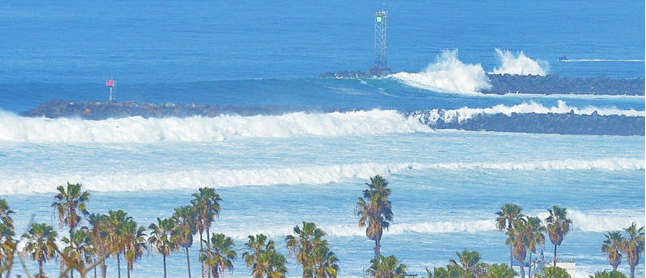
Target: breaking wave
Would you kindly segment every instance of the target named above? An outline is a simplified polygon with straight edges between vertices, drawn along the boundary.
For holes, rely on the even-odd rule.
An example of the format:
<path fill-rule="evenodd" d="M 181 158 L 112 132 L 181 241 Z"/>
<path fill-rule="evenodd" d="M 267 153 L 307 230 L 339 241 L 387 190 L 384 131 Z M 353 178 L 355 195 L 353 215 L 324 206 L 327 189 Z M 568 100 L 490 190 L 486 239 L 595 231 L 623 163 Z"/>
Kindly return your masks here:
<path fill-rule="evenodd" d="M 151 172 L 141 173 L 136 170 L 122 171 L 117 175 L 113 173 L 60 173 L 24 175 L 18 174 L 0 173 L 0 195 L 40 193 L 54 193 L 56 185 L 71 181 L 81 183 L 90 191 L 132 191 L 186 189 L 195 189 L 206 186 L 212 186 L 217 188 L 245 186 L 263 186 L 337 183 L 347 181 L 364 180 L 375 175 L 385 176 L 417 170 L 435 169 L 450 170 L 480 170 L 484 169 L 506 171 L 549 171 L 572 170 L 576 171 L 595 170 L 610 171 L 633 170 L 644 170 L 644 159 L 611 157 L 597 160 L 578 160 L 572 159 L 540 161 L 495 163 L 479 162 L 431 163 L 397 163 L 389 164 L 369 163 L 297 167 L 203 170 L 209 167 L 192 170 Z"/>
<path fill-rule="evenodd" d="M 399 72 L 390 76 L 409 86 L 439 92 L 451 93 L 474 94 L 478 93 L 482 90 L 490 89 L 491 85 L 487 76 L 483 68 L 480 64 L 465 64 L 458 59 L 457 50 L 448 51 L 444 50 L 435 63 L 428 65 L 426 69 L 418 73 Z"/>
<path fill-rule="evenodd" d="M 465 120 L 470 119 L 479 114 L 502 114 L 510 116 L 514 113 L 521 114 L 530 113 L 543 114 L 552 113 L 563 114 L 572 112 L 577 115 L 591 115 L 595 113 L 601 116 L 608 116 L 613 115 L 633 117 L 645 117 L 645 112 L 632 109 L 628 110 L 623 110 L 615 108 L 601 108 L 590 106 L 580 108 L 568 106 L 565 101 L 558 100 L 556 106 L 548 107 L 531 101 L 511 106 L 507 106 L 502 104 L 487 108 L 473 108 L 465 107 L 457 109 L 448 110 L 438 109 L 429 110 L 429 121 L 432 123 L 442 120 L 446 122 L 456 121 L 461 122 Z"/>
<path fill-rule="evenodd" d="M 501 64 L 500 67 L 494 68 L 492 72 L 494 74 L 526 75 L 531 75 L 546 76 L 549 70 L 549 64 L 544 61 L 536 61 L 528 57 L 521 51 L 515 54 L 508 50 L 503 51 L 499 49 L 495 49 L 496 53 Z"/>
<path fill-rule="evenodd" d="M 384 231 L 384 234 L 391 235 L 414 234 L 471 233 L 497 231 L 496 224 L 494 219 L 466 219 L 462 220 L 459 219 L 450 221 L 429 221 L 413 223 L 395 223 L 391 224 L 389 229 Z M 586 232 L 595 232 L 618 231 L 630 226 L 633 221 L 640 226 L 644 225 L 643 212 L 631 211 L 609 211 L 605 212 L 593 211 L 584 212 L 576 210 L 568 210 L 568 216 L 572 219 L 573 223 L 571 230 Z M 262 233 L 273 238 L 281 238 L 292 233 L 293 225 L 266 227 L 266 224 L 261 227 L 253 227 L 245 226 L 245 230 L 236 230 L 224 228 L 226 234 L 238 239 L 243 240 L 250 234 Z M 328 236 L 337 237 L 365 237 L 365 230 L 361 229 L 355 225 L 345 224 L 333 224 L 329 225 L 322 224 L 317 225 L 326 232 Z M 549 215 L 541 211 L 537 216 L 543 220 Z"/>
<path fill-rule="evenodd" d="M 431 130 L 414 119 L 406 117 L 394 110 L 373 110 L 365 111 L 322 113 L 312 113 L 298 112 L 281 115 L 263 116 L 265 115 L 247 116 L 223 115 L 211 118 L 198 116 L 183 118 L 150 118 L 134 117 L 93 121 L 65 118 L 50 119 L 21 117 L 5 113 L 0 113 L 0 141 L 25 142 L 78 143 L 121 143 L 125 142 L 142 143 L 167 142 L 208 142 L 244 138 L 281 138 L 311 136 L 353 136 L 401 133 L 426 132 Z"/>

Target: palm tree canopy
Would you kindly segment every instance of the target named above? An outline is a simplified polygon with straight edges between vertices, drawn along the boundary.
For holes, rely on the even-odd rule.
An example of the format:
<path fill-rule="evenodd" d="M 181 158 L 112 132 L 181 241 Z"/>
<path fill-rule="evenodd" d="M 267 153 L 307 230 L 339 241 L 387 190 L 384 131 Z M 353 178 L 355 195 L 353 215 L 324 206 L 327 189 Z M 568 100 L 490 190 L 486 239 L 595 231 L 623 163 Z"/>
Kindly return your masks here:
<path fill-rule="evenodd" d="M 159 253 L 168 256 L 171 251 L 177 250 L 177 246 L 171 239 L 174 233 L 174 222 L 170 219 L 167 218 L 163 219 L 157 218 L 157 224 L 153 223 L 149 225 L 150 235 L 148 238 L 148 243 Z"/>
<path fill-rule="evenodd" d="M 370 268 L 366 270 L 367 273 L 376 278 L 404 278 L 406 274 L 406 265 L 403 264 L 393 255 L 387 257 L 380 255 L 379 259 L 372 259 Z"/>
<path fill-rule="evenodd" d="M 459 260 L 459 264 L 454 260 L 451 259 L 450 262 L 451 263 L 455 265 L 461 265 L 465 271 L 470 272 L 475 270 L 475 268 L 478 264 L 481 258 L 479 252 L 475 251 L 469 251 L 466 249 L 460 253 L 456 252 L 457 257 L 458 255 Z"/>
<path fill-rule="evenodd" d="M 487 272 L 484 277 L 485 278 L 512 278 L 516 276 L 517 272 L 506 264 L 493 264 L 488 268 Z"/>
<path fill-rule="evenodd" d="M 624 239 L 620 231 L 615 231 L 613 232 L 609 232 L 605 234 L 606 240 L 604 240 L 601 249 L 602 252 L 607 254 L 607 258 L 610 263 L 616 271 L 617 266 L 621 263 L 622 255 L 620 252 Z"/>
<path fill-rule="evenodd" d="M 293 231 L 295 235 L 288 235 L 285 239 L 287 247 L 288 248 L 290 257 L 294 257 L 298 259 L 298 263 L 302 265 L 304 269 L 311 270 L 311 256 L 316 248 L 323 245 L 327 246 L 327 241 L 323 239 L 325 232 L 319 228 L 317 228 L 315 223 L 309 222 L 303 222 L 302 229 L 298 226 L 294 227 Z"/>
<path fill-rule="evenodd" d="M 219 274 L 223 274 L 225 270 L 233 271 L 233 262 L 237 256 L 237 254 L 233 249 L 235 245 L 233 240 L 223 234 L 213 234 L 209 245 L 207 242 L 207 248 L 201 251 L 199 260 L 203 262 L 212 269 L 219 272 Z"/>
<path fill-rule="evenodd" d="M 55 200 L 51 205 L 57 211 L 59 222 L 61 228 L 65 225 L 71 229 L 69 230 L 74 230 L 78 225 L 81 219 L 79 215 L 79 212 L 84 215 L 90 215 L 86 208 L 86 202 L 88 201 L 90 194 L 86 191 L 82 191 L 82 184 L 71 184 L 68 182 L 66 187 L 62 186 L 57 187 L 58 193 L 54 196 Z"/>
<path fill-rule="evenodd" d="M 5 199 L 0 199 L 0 223 L 6 224 L 13 229 L 13 220 L 10 214 L 14 214 L 14 211 L 10 209 L 8 204 Z"/>
<path fill-rule="evenodd" d="M 184 248 L 191 247 L 193 242 L 193 235 L 197 231 L 193 220 L 194 216 L 192 208 L 189 206 L 182 206 L 175 209 L 172 219 L 175 223 L 174 224 L 174 230 L 175 228 L 174 236 L 170 239 L 178 245 Z"/>
<path fill-rule="evenodd" d="M 191 194 L 194 198 L 191 202 L 195 211 L 196 215 L 196 229 L 200 232 L 209 229 L 212 222 L 214 218 L 219 216 L 220 208 L 220 203 L 222 200 L 213 188 L 205 187 L 198 189 L 198 193 Z"/>
<path fill-rule="evenodd" d="M 363 190 L 363 197 L 359 198 L 354 212 L 360 217 L 359 223 L 359 227 L 363 228 L 367 226 L 366 233 L 367 237 L 373 240 L 381 239 L 384 229 L 388 230 L 390 222 L 393 218 L 392 206 L 390 201 L 388 198 L 392 191 L 387 187 L 388 183 L 385 179 L 378 175 L 370 178 L 371 182 L 365 184 L 370 188 Z"/>
<path fill-rule="evenodd" d="M 559 267 L 545 267 L 544 270 L 545 278 L 571 278 L 570 274 L 564 269 Z"/>
<path fill-rule="evenodd" d="M 505 229 L 510 230 L 512 227 L 514 221 L 521 219 L 524 215 L 521 213 L 522 209 L 521 207 L 515 204 L 510 203 L 501 207 L 499 211 L 495 213 L 499 216 L 496 220 L 496 226 L 499 231 L 501 231 Z"/>
<path fill-rule="evenodd" d="M 591 275 L 588 277 L 593 278 L 627 278 L 627 276 L 619 271 L 614 270 L 612 271 L 607 271 L 599 272 L 595 272 L 594 275 Z"/>
<path fill-rule="evenodd" d="M 636 266 L 639 262 L 640 254 L 644 252 L 645 245 L 644 236 L 644 227 L 637 228 L 636 224 L 633 222 L 631 226 L 623 230 L 628 234 L 623 240 L 621 246 L 621 251 L 625 253 L 627 258 L 628 264 L 632 266 Z"/>
<path fill-rule="evenodd" d="M 546 219 L 547 224 L 548 222 L 547 230 L 549 234 L 551 242 L 555 245 L 560 245 L 564 237 L 569 231 L 572 220 L 567 217 L 567 213 L 566 208 L 562 208 L 557 206 L 553 206 L 553 209 L 548 209 L 549 215 Z"/>
<path fill-rule="evenodd" d="M 58 249 L 56 245 L 56 238 L 58 235 L 52 226 L 42 223 L 33 223 L 30 227 L 27 233 L 23 234 L 23 237 L 27 239 L 27 241 L 23 249 L 23 252 L 30 255 L 33 260 L 41 262 L 45 262 L 55 257 Z"/>

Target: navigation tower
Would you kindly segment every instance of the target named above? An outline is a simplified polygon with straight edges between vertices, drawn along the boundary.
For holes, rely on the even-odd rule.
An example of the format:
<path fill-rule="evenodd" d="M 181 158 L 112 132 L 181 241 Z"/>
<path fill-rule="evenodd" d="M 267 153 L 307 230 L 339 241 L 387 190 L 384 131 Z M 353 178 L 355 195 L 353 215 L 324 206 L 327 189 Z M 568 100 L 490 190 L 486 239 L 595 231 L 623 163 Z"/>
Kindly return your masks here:
<path fill-rule="evenodd" d="M 381 75 L 388 74 L 389 70 L 387 66 L 387 16 L 388 12 L 384 10 L 375 12 L 375 37 L 374 46 L 375 56 L 374 61 L 375 63 L 374 68 L 370 69 L 370 72 L 374 75 Z"/>
<path fill-rule="evenodd" d="M 114 79 L 110 79 L 106 81 L 106 86 L 109 87 L 110 93 L 109 98 L 109 102 L 111 103 L 115 101 L 114 94 L 116 94 L 116 81 L 112 80 Z"/>

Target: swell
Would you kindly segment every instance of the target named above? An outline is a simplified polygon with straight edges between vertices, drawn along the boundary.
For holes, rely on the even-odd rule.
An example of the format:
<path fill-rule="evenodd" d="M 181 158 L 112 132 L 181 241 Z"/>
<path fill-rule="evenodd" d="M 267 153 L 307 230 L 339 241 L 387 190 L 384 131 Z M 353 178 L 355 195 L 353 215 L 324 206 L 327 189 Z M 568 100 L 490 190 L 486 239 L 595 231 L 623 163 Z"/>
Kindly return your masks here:
<path fill-rule="evenodd" d="M 43 193 L 55 192 L 56 185 L 72 180 L 83 184 L 90 191 L 139 191 L 154 190 L 195 189 L 206 186 L 213 186 L 218 188 L 248 186 L 298 185 L 337 183 L 347 181 L 364 180 L 375 175 L 385 176 L 419 170 L 436 169 L 450 171 L 473 170 L 522 171 L 622 171 L 644 170 L 644 159 L 616 157 L 609 157 L 595 160 L 577 160 L 573 159 L 557 160 L 506 162 L 497 163 L 485 162 L 425 163 L 393 163 L 389 164 L 369 163 L 275 168 L 260 168 L 205 170 L 212 167 L 205 167 L 198 169 L 175 171 L 168 169 L 158 172 L 121 171 L 117 176 L 112 173 L 32 173 L 28 175 L 17 173 L 0 173 L 0 195 Z M 184 182 L 177 183 L 178 179 Z"/>

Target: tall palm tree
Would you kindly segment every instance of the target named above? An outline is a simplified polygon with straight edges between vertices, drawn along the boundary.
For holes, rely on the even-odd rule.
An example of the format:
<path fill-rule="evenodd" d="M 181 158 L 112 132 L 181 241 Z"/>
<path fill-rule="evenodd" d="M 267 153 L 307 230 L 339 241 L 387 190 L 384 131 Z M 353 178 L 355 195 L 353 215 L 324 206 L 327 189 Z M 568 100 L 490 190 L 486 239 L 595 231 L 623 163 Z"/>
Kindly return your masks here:
<path fill-rule="evenodd" d="M 101 277 L 106 278 L 107 267 L 105 261 L 111 254 L 113 249 L 110 235 L 108 229 L 108 216 L 103 214 L 92 214 L 88 216 L 88 221 L 91 226 L 89 231 L 89 235 L 91 239 L 92 248 L 90 250 L 92 254 L 92 258 L 95 263 L 100 261 Z M 96 267 L 94 270 L 94 275 L 96 278 Z M 100 258 L 104 258 L 101 261 Z"/>
<path fill-rule="evenodd" d="M 216 192 L 214 188 L 205 187 L 199 189 L 197 193 L 191 194 L 194 198 L 191 202 L 197 211 L 197 218 L 199 218 L 199 222 L 196 226 L 201 235 L 204 230 L 207 234 L 207 242 L 210 240 L 208 236 L 210 233 L 210 227 L 214 219 L 219 216 L 220 208 L 220 203 L 222 200 Z"/>
<path fill-rule="evenodd" d="M 624 239 L 620 231 L 614 231 L 612 232 L 608 232 L 605 234 L 606 240 L 604 240 L 601 249 L 602 252 L 607 254 L 607 258 L 609 262 L 613 268 L 613 271 L 616 271 L 619 264 L 621 263 L 622 255 L 620 252 Z"/>
<path fill-rule="evenodd" d="M 371 259 L 371 266 L 365 271 L 369 274 L 374 278 L 405 278 L 406 274 L 406 265 L 403 264 L 393 255 L 387 257 L 380 255 L 379 259 Z"/>
<path fill-rule="evenodd" d="M 546 229 L 542 224 L 541 218 L 535 217 L 527 217 L 526 222 L 528 242 L 527 247 L 529 251 L 529 262 L 528 277 L 532 277 L 532 254 L 537 252 L 536 247 L 539 246 L 541 251 L 541 260 L 543 260 L 543 250 L 545 241 L 545 237 L 544 233 Z"/>
<path fill-rule="evenodd" d="M 28 239 L 23 249 L 24 253 L 29 255 L 33 260 L 37 261 L 39 268 L 39 277 L 45 277 L 43 264 L 49 260 L 55 257 L 58 249 L 56 245 L 56 241 L 57 233 L 52 226 L 42 223 L 32 223 L 27 233 L 23 234 L 23 238 Z"/>
<path fill-rule="evenodd" d="M 200 261 L 209 267 L 210 272 L 214 278 L 218 278 L 223 275 L 225 270 L 233 271 L 233 261 L 237 257 L 237 253 L 233 250 L 234 242 L 231 238 L 226 236 L 223 234 L 216 234 L 214 233 L 210 241 L 213 245 L 207 243 L 207 248 L 200 251 Z"/>
<path fill-rule="evenodd" d="M 124 243 L 125 239 L 124 234 L 124 225 L 129 222 L 133 222 L 133 218 L 127 215 L 127 213 L 121 210 L 114 211 L 110 210 L 108 212 L 106 225 L 109 241 L 113 248 L 114 247 L 113 252 L 117 257 L 117 261 L 118 277 L 120 278 L 120 255 L 125 252 L 125 247 Z"/>
<path fill-rule="evenodd" d="M 69 227 L 70 233 L 77 227 L 81 220 L 79 213 L 86 215 L 90 215 L 86 208 L 86 202 L 88 201 L 90 194 L 86 191 L 82 191 L 82 184 L 71 184 L 68 182 L 66 187 L 60 186 L 56 187 L 58 192 L 55 196 L 55 200 L 51 206 L 54 207 L 57 212 L 60 225 Z"/>
<path fill-rule="evenodd" d="M 392 191 L 387 187 L 388 183 L 384 178 L 378 175 L 370 178 L 370 183 L 365 184 L 370 188 L 363 190 L 363 197 L 360 197 L 356 205 L 355 212 L 360 218 L 359 223 L 360 228 L 366 227 L 366 236 L 370 239 L 375 241 L 374 253 L 375 255 L 375 260 L 379 260 L 380 254 L 381 239 L 383 234 L 383 229 L 388 229 L 393 217 L 391 202 L 388 198 Z"/>
<path fill-rule="evenodd" d="M 124 223 L 120 228 L 120 235 L 122 242 L 124 252 L 124 256 L 126 260 L 127 264 L 127 277 L 130 278 L 131 271 L 134 269 L 134 262 L 141 257 L 146 249 L 146 244 L 145 233 L 146 227 L 138 226 L 136 222 L 131 220 Z"/>
<path fill-rule="evenodd" d="M 252 278 L 262 278 L 266 277 L 271 278 L 279 278 L 284 277 L 287 271 L 285 264 L 285 257 L 282 255 L 276 252 L 274 240 L 268 240 L 266 236 L 262 234 L 256 234 L 258 235 L 248 237 L 248 241 L 245 245 L 246 250 L 242 255 L 242 257 L 245 261 L 247 267 L 252 269 Z"/>
<path fill-rule="evenodd" d="M 163 219 L 157 218 L 157 224 L 153 223 L 149 225 L 149 230 L 151 230 L 150 235 L 148 239 L 148 243 L 159 253 L 163 255 L 164 278 L 168 277 L 167 276 L 166 261 L 166 257 L 169 256 L 171 251 L 175 251 L 177 249 L 177 245 L 171 240 L 175 230 L 174 226 L 174 222 L 169 218 Z"/>
<path fill-rule="evenodd" d="M 195 214 L 194 217 L 194 224 L 199 234 L 200 250 L 203 250 L 203 232 L 207 231 L 207 243 L 210 243 L 209 230 L 214 218 L 219 216 L 220 206 L 220 197 L 213 188 L 204 187 L 199 189 L 197 193 L 191 194 L 194 198 L 191 202 Z M 201 264 L 202 270 L 202 278 L 205 275 L 204 264 Z"/>
<path fill-rule="evenodd" d="M 188 272 L 188 277 L 191 278 L 190 261 L 189 253 L 189 249 L 192 245 L 193 241 L 193 235 L 197 232 L 194 224 L 193 219 L 194 218 L 192 208 L 189 206 L 184 206 L 176 208 L 172 218 L 175 223 L 174 228 L 175 232 L 171 239 L 173 241 L 179 246 L 185 249 L 186 253 L 187 266 Z"/>
<path fill-rule="evenodd" d="M 562 208 L 554 205 L 552 210 L 548 209 L 550 215 L 545 219 L 548 224 L 547 229 L 551 241 L 554 245 L 554 267 L 556 267 L 557 257 L 557 246 L 561 244 L 565 236 L 569 231 L 572 220 L 567 217 L 566 208 Z"/>
<path fill-rule="evenodd" d="M 496 220 L 496 225 L 498 230 L 501 231 L 505 230 L 505 228 L 508 233 L 513 227 L 513 223 L 518 220 L 525 216 L 521 213 L 522 209 L 521 207 L 515 204 L 510 203 L 501 207 L 499 212 L 495 212 L 498 216 Z M 512 267 L 512 263 L 513 259 L 512 254 L 512 247 L 510 244 L 510 267 Z"/>
<path fill-rule="evenodd" d="M 292 235 L 287 235 L 285 238 L 290 257 L 294 257 L 302 267 L 303 271 L 302 278 L 313 277 L 313 264 L 312 255 L 316 248 L 322 246 L 327 246 L 327 241 L 323 240 L 323 236 L 325 236 L 325 232 L 319 228 L 317 228 L 315 223 L 309 222 L 303 222 L 303 226 L 302 230 L 298 225 L 294 227 L 293 231 L 296 236 Z"/>
<path fill-rule="evenodd" d="M 529 236 L 531 233 L 528 228 L 527 222 L 522 219 L 514 222 L 512 229 L 507 232 L 508 238 L 506 241 L 506 244 L 512 246 L 512 254 L 515 259 L 519 262 L 520 270 L 521 277 L 524 278 L 525 276 L 524 266 L 527 253 L 527 247 L 530 241 Z"/>
<path fill-rule="evenodd" d="M 635 267 L 639 263 L 640 255 L 644 251 L 645 245 L 644 230 L 643 226 L 638 229 L 634 221 L 631 226 L 623 230 L 628 234 L 622 242 L 622 246 L 621 251 L 626 254 L 627 261 L 630 267 L 631 274 L 630 277 L 634 278 Z"/>

